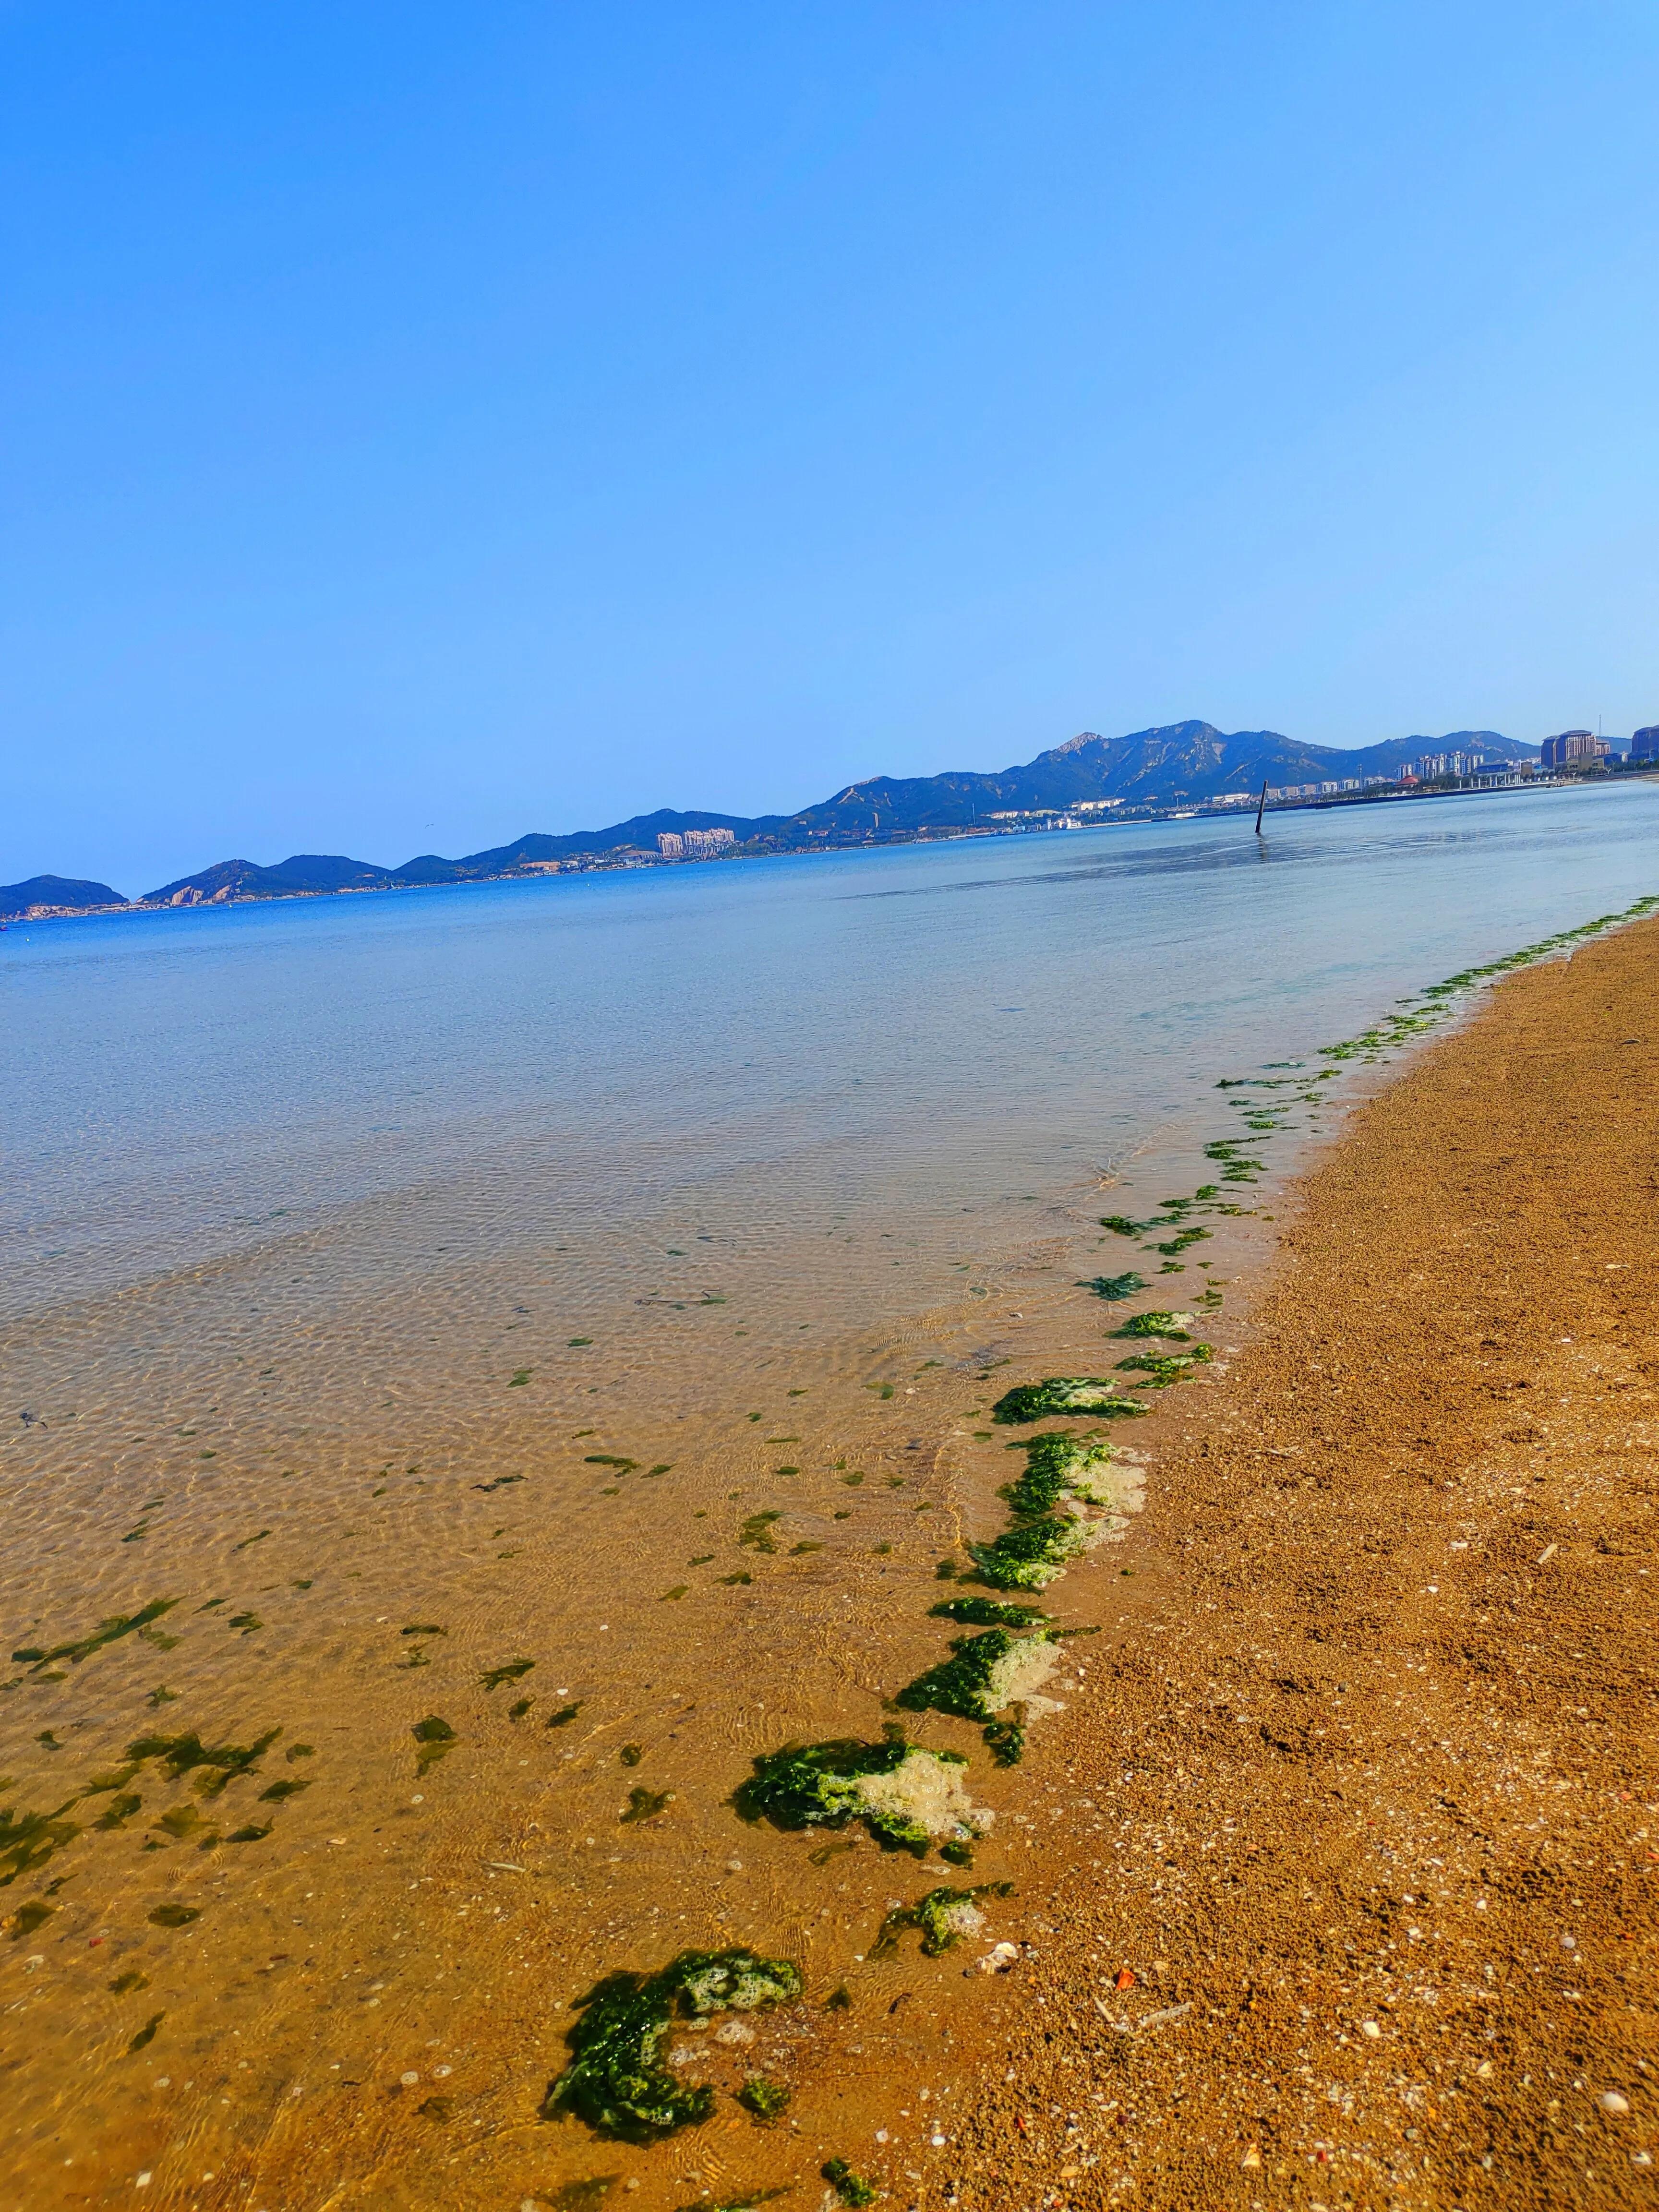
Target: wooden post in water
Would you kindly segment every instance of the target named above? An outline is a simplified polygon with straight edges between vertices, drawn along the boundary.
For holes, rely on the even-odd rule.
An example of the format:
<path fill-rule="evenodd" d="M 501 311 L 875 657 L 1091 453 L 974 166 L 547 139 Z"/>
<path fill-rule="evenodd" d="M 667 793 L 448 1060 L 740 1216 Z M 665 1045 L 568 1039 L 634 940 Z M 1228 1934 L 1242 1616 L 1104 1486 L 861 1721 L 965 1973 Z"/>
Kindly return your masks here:
<path fill-rule="evenodd" d="M 1256 836 L 1262 836 L 1262 818 L 1268 787 L 1267 780 L 1264 778 L 1255 828 Z"/>

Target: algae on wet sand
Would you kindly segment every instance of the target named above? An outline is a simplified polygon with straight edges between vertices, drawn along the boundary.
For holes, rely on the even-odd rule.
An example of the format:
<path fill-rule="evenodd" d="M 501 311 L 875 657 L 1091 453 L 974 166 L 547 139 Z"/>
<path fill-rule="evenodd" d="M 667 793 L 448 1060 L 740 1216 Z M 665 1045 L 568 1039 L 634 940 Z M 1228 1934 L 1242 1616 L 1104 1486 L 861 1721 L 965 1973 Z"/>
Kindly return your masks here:
<path fill-rule="evenodd" d="M 1050 1416 L 1085 1415 L 1108 1419 L 1142 1415 L 1147 1409 L 1121 1394 L 1121 1389 L 1109 1377 L 1049 1377 L 1037 1382 L 1016 1386 L 997 1401 L 992 1410 L 992 1420 L 1002 1425 L 1021 1425 Z"/>
<path fill-rule="evenodd" d="M 801 1976 L 792 1962 L 735 1948 L 720 1953 L 685 1951 L 653 1976 L 623 1971 L 607 1977 L 573 2005 L 581 2015 L 568 2037 L 572 2061 L 548 2088 L 540 2112 L 545 2119 L 572 2110 L 601 2132 L 647 2142 L 709 2118 L 715 2101 L 712 2087 L 679 2083 L 666 2071 L 658 2048 L 674 2016 L 707 2018 L 726 2010 L 750 2011 L 799 1998 L 804 1990 Z"/>
<path fill-rule="evenodd" d="M 787 1747 L 754 1759 L 754 1772 L 735 1794 L 732 1802 L 741 1817 L 791 1829 L 863 1821 L 880 1843 L 922 1856 L 934 1841 L 968 1842 L 991 1825 L 993 1815 L 971 1803 L 963 1778 L 967 1762 L 958 1754 L 915 1747 L 894 1727 L 878 1744 L 848 1739 Z"/>

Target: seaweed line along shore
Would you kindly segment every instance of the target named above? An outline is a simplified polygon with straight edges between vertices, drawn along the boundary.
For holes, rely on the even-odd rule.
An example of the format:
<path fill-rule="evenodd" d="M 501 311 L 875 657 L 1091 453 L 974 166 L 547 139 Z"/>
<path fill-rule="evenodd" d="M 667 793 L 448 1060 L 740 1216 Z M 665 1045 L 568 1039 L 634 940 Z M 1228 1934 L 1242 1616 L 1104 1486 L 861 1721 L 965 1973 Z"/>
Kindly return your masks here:
<path fill-rule="evenodd" d="M 300 2203 L 348 2177 L 369 2202 L 421 2203 L 422 2169 L 441 2160 L 447 2203 L 599 2203 L 617 2186 L 647 2204 L 750 2204 L 796 2189 L 837 2202 L 1048 2202 L 1193 2201 L 1194 2161 L 1243 2192 L 1349 2159 L 1354 2179 L 1425 2204 L 1563 2184 L 1553 2139 L 1592 2121 L 1567 2098 L 1631 2100 L 1628 2065 L 1569 2091 L 1565 2039 L 1531 2170 L 1468 2152 L 1452 2200 L 1421 2143 L 1455 2085 L 1413 2076 L 1397 2090 L 1407 2122 L 1387 2152 L 1297 2136 L 1279 2083 L 1236 2127 L 1245 2070 L 1189 2145 L 1176 2092 L 1149 2118 L 1140 2054 L 1259 2013 L 1283 2030 L 1293 1965 L 1263 1960 L 1227 1991 L 1188 1954 L 1181 1852 L 1224 1802 L 1189 1803 L 1182 1759 L 1210 1757 L 1218 1730 L 1261 1772 L 1290 1773 L 1273 1812 L 1309 1821 L 1308 1778 L 1351 1690 L 1311 1646 L 1351 1649 L 1340 1577 L 1322 1589 L 1324 1628 L 1264 1681 L 1230 1616 L 1267 1598 L 1222 1576 L 1231 1657 L 1180 1598 L 1194 1548 L 1249 1544 L 1226 1497 L 1175 1516 L 1171 1469 L 1208 1483 L 1246 1371 L 1274 1375 L 1276 1318 L 1302 1278 L 1276 1276 L 1249 1346 L 1217 1344 L 1230 1287 L 1200 1248 L 1260 1267 L 1259 1201 L 1275 1139 L 1311 1131 L 1351 1071 L 1373 1068 L 1448 1024 L 1486 985 L 1590 945 L 1609 974 L 1644 943 L 1655 896 L 1446 978 L 1309 1060 L 1224 1080 L 1230 1123 L 1201 1143 L 1210 1180 L 1097 1223 L 1106 1271 L 1054 1297 L 1052 1343 L 1105 1345 L 1087 1372 L 962 1352 L 959 1316 L 933 1325 L 940 1355 L 868 1381 L 877 1407 L 924 1395 L 940 1440 L 861 1438 L 826 1472 L 848 1503 L 817 1511 L 792 1503 L 802 1462 L 776 1463 L 768 1504 L 704 1486 L 692 1511 L 640 1452 L 581 1449 L 605 1497 L 709 1543 L 656 1605 L 723 1587 L 751 1638 L 774 1634 L 756 1573 L 787 1577 L 803 1646 L 770 1674 L 750 1647 L 757 1696 L 703 1738 L 666 1644 L 645 1656 L 673 1691 L 654 1707 L 596 1656 L 550 1656 L 522 1614 L 516 1650 L 482 1577 L 528 1534 L 509 1466 L 472 1485 L 500 1524 L 465 1523 L 466 1571 L 445 1613 L 371 1615 L 335 1568 L 370 1679 L 413 1675 L 402 1758 L 374 1763 L 324 1705 L 233 1735 L 205 1713 L 173 1723 L 181 1641 L 257 1655 L 270 1609 L 304 1601 L 313 1574 L 216 1589 L 276 1535 L 270 1524 L 170 1559 L 167 1584 L 128 1611 L 42 1625 L 13 1649 L 13 1711 L 141 1654 L 161 1668 L 142 1730 L 122 1730 L 118 1698 L 40 1728 L 0 1820 L 0 1879 L 43 2080 L 102 2016 L 95 2154 L 70 2148 L 46 2116 L 16 2145 L 42 2202 L 104 2203 L 143 2176 L 181 2204 L 243 2205 L 249 2190 Z M 1370 1887 L 1321 1862 L 1341 1911 L 1385 1948 L 1431 1942 L 1437 1882 L 1401 1807 L 1402 1832 L 1369 1838 Z M 1107 1699 L 1145 1698 L 1181 1638 L 1217 1668 L 1192 1708 L 1126 1712 L 1120 1751 L 1082 1751 Z M 1252 1462 L 1310 1460 L 1263 1494 L 1346 1516 L 1340 1468 L 1314 1441 L 1249 1446 Z M 1127 1808 L 1156 1787 L 1176 1787 L 1183 1824 L 1133 1927 L 1121 1926 L 1148 1837 Z M 1401 2033 L 1389 2007 L 1431 2006 L 1400 1960 L 1339 2039 L 1359 2054 Z M 1304 1353 L 1279 1416 L 1322 1440 L 1350 1387 Z M 1361 1112 L 1382 1121 L 1481 1048 L 1492 1012 Z M 226 1973 L 243 2071 L 262 2074 L 258 2104 L 240 2107 L 201 2002 Z M 477 1745 L 502 1775 L 487 1818 L 453 1802 L 434 1830 L 428 1806 Z M 621 1857 L 596 1841 L 602 1824 L 640 1838 L 623 1956 L 607 1955 Z M 1526 1914 L 1546 1884 L 1491 1863 L 1480 1909 Z M 423 1982 L 399 1972 L 438 1883 L 448 1925 Z M 1360 1946 L 1321 1928 L 1321 1974 L 1362 1982 Z M 1298 2081 L 1316 2040 L 1310 2006 L 1271 2063 Z M 795 1717 L 863 1707 L 859 1735 L 800 1733 Z M 1483 1635 L 1458 1660 L 1474 1681 L 1513 1664 Z M 1550 1891 L 1567 1966 L 1595 1941 Z M 1315 1176 L 1315 1192 L 1371 1156 L 1352 1137 Z M 354 1862 L 379 1899 L 372 1925 L 338 1881 Z M 919 1544 L 931 1553 L 934 1601 L 907 1607 Z M 422 1468 L 384 1467 L 373 1498 L 401 1482 L 417 1513 Z M 168 1510 L 161 1492 L 120 1540 L 140 1549 Z M 1435 1805 L 1467 1840 L 1480 1823 L 1447 1786 Z M 465 1683 L 449 1645 L 501 1639 Z M 1352 1672 L 1394 1662 L 1378 1617 Z M 597 1833 L 550 1832 L 561 1790 Z M 1002 2082 L 982 2082 L 978 2055 L 1010 2039 Z M 1238 1820 L 1218 1820 L 1216 1865 L 1237 1864 Z M 1109 1855 L 1063 1869 L 1045 1836 Z M 862 1514 L 867 1535 L 855 1588 L 846 1525 Z M 1052 1608 L 1073 1577 L 1096 1620 Z M 1434 1326 L 1400 1290 L 1391 1328 Z M 1310 1899 L 1279 1882 L 1271 1909 L 1297 1915 Z M 232 1952 L 215 1956 L 215 1916 L 239 1929 Z M 1498 2049 L 1471 2061 L 1474 2082 L 1496 2081 Z M 1328 1825 L 1353 1783 L 1316 1795 Z"/>

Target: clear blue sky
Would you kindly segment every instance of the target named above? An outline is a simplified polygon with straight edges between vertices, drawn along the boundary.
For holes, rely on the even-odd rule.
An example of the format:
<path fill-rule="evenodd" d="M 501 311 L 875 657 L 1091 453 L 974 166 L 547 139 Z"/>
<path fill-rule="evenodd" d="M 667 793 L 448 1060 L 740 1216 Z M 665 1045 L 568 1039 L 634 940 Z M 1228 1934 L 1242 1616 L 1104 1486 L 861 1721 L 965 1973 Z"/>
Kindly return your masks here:
<path fill-rule="evenodd" d="M 1086 727 L 1110 733 L 1190 714 L 1338 744 L 1476 725 L 1527 738 L 1601 716 L 1617 733 L 1659 716 L 1659 10 L 1628 4 L 985 0 L 235 1 L 0 0 L 0 882 L 49 868 L 141 890 L 222 857 L 338 850 L 386 863 L 676 805 L 793 809 L 863 774 L 1004 766 Z"/>

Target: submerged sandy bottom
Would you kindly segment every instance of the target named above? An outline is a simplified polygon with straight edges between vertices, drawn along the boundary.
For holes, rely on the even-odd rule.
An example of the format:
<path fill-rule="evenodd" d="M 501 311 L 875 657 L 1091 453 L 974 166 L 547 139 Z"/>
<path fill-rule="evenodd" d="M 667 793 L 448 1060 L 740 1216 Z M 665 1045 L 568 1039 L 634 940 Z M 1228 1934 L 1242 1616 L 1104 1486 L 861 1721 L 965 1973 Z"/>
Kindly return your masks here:
<path fill-rule="evenodd" d="M 6 2168 L 20 2204 L 125 2203 L 143 2174 L 151 2203 L 207 2208 L 601 2203 L 613 2186 L 644 2208 L 718 2201 L 787 2183 L 816 2204 L 825 2157 L 867 2158 L 884 2120 L 927 2151 L 1008 1982 L 975 1963 L 1018 1929 L 1018 1882 L 1039 1847 L 1031 1766 L 998 1769 L 973 1724 L 935 1713 L 900 1715 L 911 1741 L 968 1754 L 969 1796 L 995 1819 L 967 1872 L 881 1850 L 860 1828 L 790 1834 L 744 1824 L 728 1802 L 758 1755 L 793 1740 L 881 1736 L 895 1692 L 969 1632 L 927 1613 L 955 1588 L 937 1570 L 1007 1525 L 998 1491 L 1024 1467 L 987 1413 L 1011 1382 L 1111 1370 L 1116 1319 L 1079 1280 L 1133 1259 L 1086 1186 L 1053 1201 L 1008 1200 L 954 1224 L 805 1222 L 758 1246 L 684 1217 L 603 1263 L 556 1226 L 507 1253 L 468 1245 L 463 1197 L 428 1199 L 28 1322 L 7 1346 L 18 1419 L 3 1461 L 6 1648 L 50 1654 L 152 1604 L 167 1609 L 94 1650 L 14 1662 L 0 1695 L 9 1814 Z M 537 2117 L 580 1994 L 605 1972 L 737 1943 L 797 1963 L 807 1997 L 706 2051 L 720 2103 L 708 2125 L 646 2150 Z M 1036 1600 L 1057 1622 L 1131 1634 L 1155 1561 L 1126 1581 L 1108 1541 Z M 936 1887 L 1015 1881 L 1016 1899 L 981 1898 L 981 1935 L 933 1961 L 912 1936 L 870 1960 L 885 1916 Z M 792 2087 L 788 2117 L 761 2128 L 726 2094 L 760 2069 Z M 1133 1506 L 1172 1400 L 1149 1392 L 1119 1501 Z M 1066 1641 L 1042 1696 L 1074 1698 L 1110 1639 Z M 1205 1168 L 1169 1154 L 1146 1167 L 1142 1206 Z M 1246 1222 L 1221 1222 L 1208 1267 L 1231 1276 Z M 1182 1297 L 1206 1279 L 1184 1255 Z"/>

